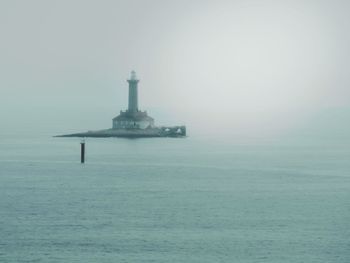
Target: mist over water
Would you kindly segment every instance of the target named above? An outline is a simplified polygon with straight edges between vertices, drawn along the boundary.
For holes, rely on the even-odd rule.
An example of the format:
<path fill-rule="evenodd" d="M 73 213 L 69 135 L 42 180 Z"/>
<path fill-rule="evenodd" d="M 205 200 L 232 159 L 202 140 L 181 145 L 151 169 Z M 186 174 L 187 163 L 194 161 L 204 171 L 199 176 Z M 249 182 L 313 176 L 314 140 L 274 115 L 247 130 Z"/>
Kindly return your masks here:
<path fill-rule="evenodd" d="M 293 262 L 346 263 L 350 261 L 350 213 L 348 207 L 350 196 L 350 110 L 349 75 L 350 47 L 348 1 L 243 1 L 171 0 L 83 1 L 10 0 L 0 2 L 0 237 L 0 262 Z M 188 138 L 175 138 L 124 139 L 120 138 L 86 139 L 86 164 L 80 165 L 80 138 L 52 138 L 56 135 L 112 128 L 112 118 L 127 108 L 128 85 L 126 81 L 132 69 L 137 71 L 139 79 L 139 106 L 155 119 L 156 125 L 187 125 Z"/>
<path fill-rule="evenodd" d="M 140 78 L 140 107 L 149 111 L 158 124 L 187 124 L 195 133 L 225 134 L 235 132 L 259 136 L 263 134 L 274 135 L 301 127 L 323 112 L 343 110 L 344 122 L 349 118 L 349 33 L 347 29 L 350 22 L 348 15 L 349 3 L 345 1 L 186 1 L 70 1 L 50 2 L 37 0 L 32 2 L 20 1 L 2 1 L 0 29 L 2 33 L 0 70 L 1 118 L 5 130 L 43 129 L 46 123 L 59 128 L 52 131 L 97 129 L 110 127 L 110 121 L 127 103 L 127 86 L 126 79 L 132 69 L 136 70 Z"/>

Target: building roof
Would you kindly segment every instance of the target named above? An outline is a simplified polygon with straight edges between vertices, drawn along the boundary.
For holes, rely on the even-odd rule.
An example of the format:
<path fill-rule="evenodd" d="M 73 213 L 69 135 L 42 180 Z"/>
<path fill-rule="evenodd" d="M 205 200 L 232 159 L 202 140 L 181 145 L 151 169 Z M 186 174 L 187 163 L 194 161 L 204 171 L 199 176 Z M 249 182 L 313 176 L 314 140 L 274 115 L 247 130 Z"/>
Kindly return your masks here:
<path fill-rule="evenodd" d="M 153 121 L 155 120 L 151 117 L 147 115 L 147 112 L 142 112 L 140 111 L 136 112 L 132 112 L 124 111 L 126 112 L 121 111 L 119 115 L 117 117 L 113 118 L 113 120 L 120 121 Z"/>

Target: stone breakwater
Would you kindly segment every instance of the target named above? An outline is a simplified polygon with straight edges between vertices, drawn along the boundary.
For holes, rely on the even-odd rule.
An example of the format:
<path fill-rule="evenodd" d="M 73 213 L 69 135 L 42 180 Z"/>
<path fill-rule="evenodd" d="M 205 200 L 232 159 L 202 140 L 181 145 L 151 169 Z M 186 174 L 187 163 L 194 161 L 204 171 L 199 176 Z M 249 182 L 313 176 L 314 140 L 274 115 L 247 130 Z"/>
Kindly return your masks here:
<path fill-rule="evenodd" d="M 171 127 L 161 127 L 142 129 L 110 129 L 95 131 L 91 131 L 79 133 L 70 134 L 54 136 L 57 137 L 94 137 L 98 138 L 113 137 L 137 138 L 150 137 L 186 137 L 186 126 L 173 126 Z"/>

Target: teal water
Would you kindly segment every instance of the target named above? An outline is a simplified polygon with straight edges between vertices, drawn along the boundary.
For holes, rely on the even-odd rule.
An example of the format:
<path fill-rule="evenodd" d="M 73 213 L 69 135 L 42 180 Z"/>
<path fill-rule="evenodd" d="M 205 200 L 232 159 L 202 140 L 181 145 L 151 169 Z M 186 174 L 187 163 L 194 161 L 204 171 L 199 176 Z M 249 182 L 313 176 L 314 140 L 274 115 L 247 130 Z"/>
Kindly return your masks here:
<path fill-rule="evenodd" d="M 341 262 L 350 263 L 350 142 L 288 142 L 284 141 L 246 142 L 191 137 L 184 139 L 161 138 L 157 139 L 90 139 L 86 141 L 87 159 L 84 165 L 79 164 L 79 140 L 70 138 L 54 138 L 44 135 L 23 138 L 16 136 L 3 136 L 0 141 L 0 262 L 277 262 Z"/>

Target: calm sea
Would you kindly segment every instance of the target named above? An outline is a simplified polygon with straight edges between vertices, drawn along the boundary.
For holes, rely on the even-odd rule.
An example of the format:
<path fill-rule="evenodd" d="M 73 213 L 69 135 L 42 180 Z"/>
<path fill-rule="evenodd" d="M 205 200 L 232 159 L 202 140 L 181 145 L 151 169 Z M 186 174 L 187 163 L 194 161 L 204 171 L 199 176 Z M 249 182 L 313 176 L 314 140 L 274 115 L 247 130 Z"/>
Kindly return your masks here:
<path fill-rule="evenodd" d="M 230 262 L 299 262 L 350 263 L 350 143 L 342 141 L 254 141 L 246 142 L 194 136 L 183 139 L 166 138 L 148 139 L 86 139 L 86 164 L 80 165 L 80 140 L 72 138 L 53 138 L 48 135 L 22 136 L 1 136 L 0 148 L 0 262 Z"/>

